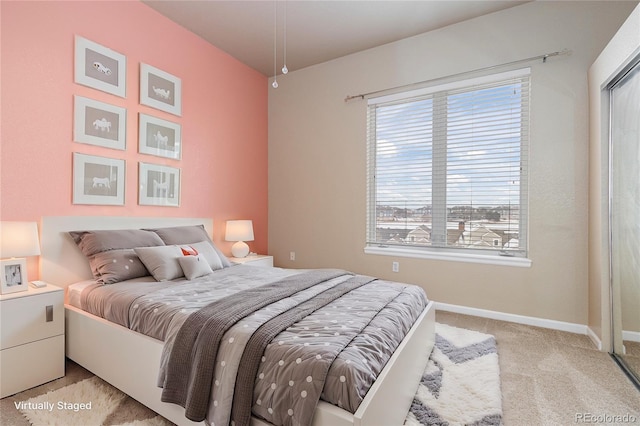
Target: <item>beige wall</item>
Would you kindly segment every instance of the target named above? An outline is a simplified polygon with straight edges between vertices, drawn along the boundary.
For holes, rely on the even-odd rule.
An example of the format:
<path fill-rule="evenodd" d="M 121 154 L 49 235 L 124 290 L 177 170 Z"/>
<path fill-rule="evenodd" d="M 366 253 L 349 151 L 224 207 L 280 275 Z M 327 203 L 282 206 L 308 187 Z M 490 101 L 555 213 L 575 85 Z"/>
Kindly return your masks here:
<path fill-rule="evenodd" d="M 269 91 L 269 253 L 275 256 L 276 265 L 286 267 L 339 267 L 357 272 L 422 285 L 431 299 L 440 302 L 582 324 L 587 324 L 588 298 L 588 116 L 587 69 L 636 4 L 625 2 L 533 2 L 496 13 L 294 72 L 279 78 L 280 88 Z M 532 65 L 531 147 L 530 152 L 530 268 L 510 267 L 368 255 L 364 254 L 366 201 L 366 101 L 344 102 L 345 96 L 436 78 L 564 49 L 572 49 L 572 55 Z M 400 273 L 391 273 L 392 261 L 400 261 Z M 296 251 L 296 261 L 289 261 L 290 251 Z"/>
<path fill-rule="evenodd" d="M 629 17 L 595 61 L 588 72 L 590 104 L 590 159 L 589 188 L 590 192 L 589 213 L 589 298 L 588 325 L 601 340 L 603 349 L 608 351 L 611 347 L 611 320 L 609 274 L 608 189 L 609 158 L 608 153 L 608 130 L 609 98 L 606 90 L 601 90 L 640 50 L 640 6 L 637 6 Z"/>

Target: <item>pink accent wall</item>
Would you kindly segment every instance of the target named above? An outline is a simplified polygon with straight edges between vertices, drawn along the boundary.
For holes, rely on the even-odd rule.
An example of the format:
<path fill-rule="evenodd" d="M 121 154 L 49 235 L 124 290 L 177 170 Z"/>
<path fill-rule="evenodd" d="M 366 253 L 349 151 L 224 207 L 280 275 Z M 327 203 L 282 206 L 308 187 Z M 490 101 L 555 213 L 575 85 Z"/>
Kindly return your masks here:
<path fill-rule="evenodd" d="M 250 219 L 254 221 L 255 241 L 250 244 L 252 251 L 267 253 L 267 78 L 138 1 L 90 2 L 4 2 L 0 3 L 1 41 L 0 219 L 6 220 L 40 221 L 43 216 L 80 215 L 214 217 L 214 241 L 228 254 L 231 243 L 224 242 L 225 221 L 229 219 Z M 125 206 L 72 205 L 72 152 L 126 159 Z M 77 95 L 127 108 L 126 151 L 120 151 L 73 142 L 73 95 Z M 76 34 L 126 55 L 126 99 L 74 83 L 74 38 Z M 181 169 L 181 207 L 138 206 L 138 161 L 174 166 Z M 139 71 L 141 61 L 182 79 L 182 117 L 139 104 Z M 140 112 L 182 124 L 182 160 L 172 160 L 138 153 L 138 116 Z"/>

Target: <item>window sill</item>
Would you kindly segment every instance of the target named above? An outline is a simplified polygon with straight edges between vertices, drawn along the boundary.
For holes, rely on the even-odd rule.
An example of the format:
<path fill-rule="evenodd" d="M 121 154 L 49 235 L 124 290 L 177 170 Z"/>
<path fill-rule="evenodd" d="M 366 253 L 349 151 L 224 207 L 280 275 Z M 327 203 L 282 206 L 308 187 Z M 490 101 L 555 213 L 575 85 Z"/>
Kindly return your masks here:
<path fill-rule="evenodd" d="M 531 267 L 532 263 L 531 259 L 519 257 L 492 255 L 477 254 L 475 253 L 445 252 L 418 250 L 406 248 L 390 247 L 375 247 L 371 246 L 364 249 L 365 254 L 407 257 L 434 260 L 454 261 L 461 262 L 508 266 L 519 267 Z"/>

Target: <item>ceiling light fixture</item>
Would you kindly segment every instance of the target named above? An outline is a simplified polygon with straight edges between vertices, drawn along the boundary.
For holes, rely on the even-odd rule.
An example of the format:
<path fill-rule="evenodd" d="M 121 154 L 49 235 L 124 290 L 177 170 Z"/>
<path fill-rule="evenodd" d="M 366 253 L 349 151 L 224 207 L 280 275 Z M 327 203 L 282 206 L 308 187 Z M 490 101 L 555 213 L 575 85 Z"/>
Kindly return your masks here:
<path fill-rule="evenodd" d="M 277 75 L 277 19 L 277 1 L 278 0 L 274 1 L 274 80 L 272 84 L 273 89 L 278 88 Z"/>
<path fill-rule="evenodd" d="M 288 73 L 288 69 L 286 63 L 287 41 L 287 4 L 286 0 L 285 0 L 284 5 L 284 13 L 283 26 L 284 30 L 283 34 L 283 66 L 282 71 L 283 75 Z"/>

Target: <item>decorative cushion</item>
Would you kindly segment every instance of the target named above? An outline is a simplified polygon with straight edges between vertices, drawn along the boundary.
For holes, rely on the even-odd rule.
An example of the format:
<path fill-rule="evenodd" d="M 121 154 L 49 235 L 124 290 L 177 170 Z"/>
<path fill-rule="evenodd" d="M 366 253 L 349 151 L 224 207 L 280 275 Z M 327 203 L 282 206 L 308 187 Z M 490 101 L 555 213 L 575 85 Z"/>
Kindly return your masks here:
<path fill-rule="evenodd" d="M 149 272 L 136 254 L 133 249 L 122 249 L 118 250 L 114 250 L 98 253 L 92 257 L 90 263 L 94 275 L 101 284 L 111 284 L 126 280 L 150 275 Z"/>
<path fill-rule="evenodd" d="M 181 250 L 178 246 L 172 245 L 170 246 L 146 247 L 135 248 L 134 250 L 142 262 L 157 281 L 167 281 L 185 276 L 179 263 L 178 259 L 184 256 Z"/>
<path fill-rule="evenodd" d="M 222 267 L 227 267 L 231 266 L 231 262 L 229 260 L 215 245 L 208 235 L 204 225 L 194 225 L 190 226 L 184 226 L 150 229 L 145 230 L 155 232 L 162 240 L 167 245 L 184 245 L 196 243 L 204 241 L 208 241 L 216 252 L 222 264 Z"/>
<path fill-rule="evenodd" d="M 189 255 L 178 258 L 179 263 L 183 271 L 186 278 L 190 280 L 213 273 L 213 271 L 209 264 L 203 255 Z"/>
<path fill-rule="evenodd" d="M 149 273 L 131 249 L 139 247 L 165 246 L 162 240 L 155 232 L 135 229 L 127 230 L 106 230 L 84 231 L 74 231 L 68 232 L 82 252 L 88 259 L 93 275 L 97 282 L 104 284 L 108 284 L 149 275 Z"/>
<path fill-rule="evenodd" d="M 213 271 L 224 268 L 223 262 L 222 261 L 214 247 L 210 242 L 206 241 L 201 241 L 201 242 L 190 244 L 189 246 L 196 250 L 198 254 L 203 256 L 206 260 Z"/>
<path fill-rule="evenodd" d="M 197 250 L 190 246 L 186 245 L 184 246 L 180 246 L 181 251 L 184 256 L 197 256 L 198 254 Z"/>

